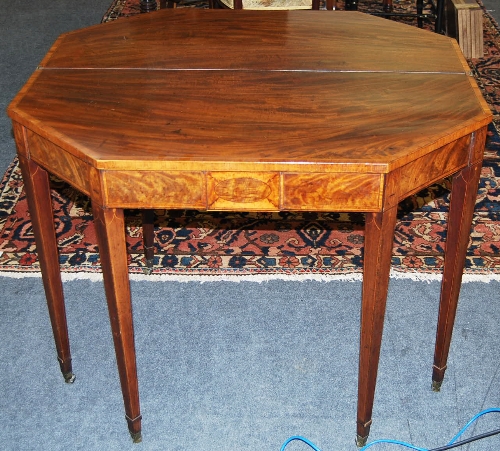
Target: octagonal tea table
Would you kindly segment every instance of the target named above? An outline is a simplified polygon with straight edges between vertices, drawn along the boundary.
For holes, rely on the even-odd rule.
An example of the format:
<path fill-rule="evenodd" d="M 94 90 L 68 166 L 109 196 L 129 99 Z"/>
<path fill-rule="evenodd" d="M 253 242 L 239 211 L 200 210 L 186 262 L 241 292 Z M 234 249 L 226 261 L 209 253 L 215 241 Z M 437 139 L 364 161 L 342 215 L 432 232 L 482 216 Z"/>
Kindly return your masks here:
<path fill-rule="evenodd" d="M 124 224 L 124 207 L 148 210 L 157 208 L 250 211 L 345 211 L 366 213 L 359 367 L 357 433 L 359 446 L 365 442 L 370 428 L 398 202 L 441 178 L 453 175 L 449 222 L 433 371 L 433 384 L 437 390 L 444 376 L 481 165 L 487 126 L 492 118 L 456 42 L 436 34 L 356 12 L 299 11 L 240 11 L 179 9 L 165 10 L 96 26 L 62 35 L 9 107 L 33 225 L 59 362 L 66 380 L 73 381 L 70 352 L 49 187 L 48 173 L 55 174 L 91 199 L 128 427 L 135 441 L 141 440 L 141 422 Z"/>

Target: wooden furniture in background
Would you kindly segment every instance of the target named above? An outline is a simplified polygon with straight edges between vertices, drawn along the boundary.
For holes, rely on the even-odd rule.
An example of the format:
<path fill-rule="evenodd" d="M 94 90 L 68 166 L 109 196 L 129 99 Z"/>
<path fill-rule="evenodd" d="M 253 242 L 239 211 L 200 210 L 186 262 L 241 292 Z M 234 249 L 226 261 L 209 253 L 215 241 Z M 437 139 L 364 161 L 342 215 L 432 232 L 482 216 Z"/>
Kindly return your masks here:
<path fill-rule="evenodd" d="M 451 37 L 456 38 L 465 57 L 468 58 L 481 58 L 484 56 L 483 37 L 483 13 L 481 8 L 475 0 L 446 0 L 446 6 L 445 19 L 446 34 Z"/>
<path fill-rule="evenodd" d="M 383 8 L 383 12 L 368 12 L 371 14 L 386 18 L 395 17 L 408 17 L 416 18 L 418 27 L 423 28 L 423 19 L 429 19 L 434 20 L 434 31 L 441 34 L 444 32 L 444 25 L 443 21 L 444 9 L 444 4 L 445 0 L 425 0 L 416 0 L 415 4 L 416 10 L 414 11 L 398 12 L 394 11 L 393 4 L 393 0 L 382 0 Z M 345 10 L 354 11 L 358 9 L 358 0 L 345 0 Z M 428 7 L 424 13 L 425 6 L 430 6 Z M 328 0 L 332 2 L 336 0 Z"/>
<path fill-rule="evenodd" d="M 309 9 L 318 10 L 320 9 L 320 0 L 214 0 L 214 4 L 219 7 L 233 9 L 262 10 L 305 10 Z M 327 0 L 327 9 L 334 10 L 334 0 Z"/>
<path fill-rule="evenodd" d="M 487 126 L 492 118 L 455 40 L 357 12 L 320 13 L 313 11 L 249 11 L 170 9 L 63 34 L 9 107 L 25 185 L 60 366 L 66 380 L 73 381 L 73 375 L 48 176 L 52 172 L 91 198 L 106 294 L 128 427 L 135 442 L 141 439 L 141 421 L 124 222 L 124 208 L 259 211 L 340 211 L 365 212 L 366 220 L 360 338 L 357 429 L 358 445 L 365 443 L 370 429 L 398 202 L 438 180 L 454 174 L 433 372 L 433 385 L 438 389 L 444 377 L 481 166 Z"/>
<path fill-rule="evenodd" d="M 305 10 L 309 9 L 318 10 L 320 9 L 320 0 L 209 0 L 208 4 L 210 9 L 219 8 L 256 10 Z M 159 9 L 170 8 L 176 8 L 178 3 L 182 1 L 184 3 L 185 0 L 163 0 L 159 2 Z M 325 6 L 327 10 L 333 10 L 336 6 L 336 0 L 325 0 Z M 141 12 L 150 12 L 149 8 L 148 10 L 144 10 Z"/>

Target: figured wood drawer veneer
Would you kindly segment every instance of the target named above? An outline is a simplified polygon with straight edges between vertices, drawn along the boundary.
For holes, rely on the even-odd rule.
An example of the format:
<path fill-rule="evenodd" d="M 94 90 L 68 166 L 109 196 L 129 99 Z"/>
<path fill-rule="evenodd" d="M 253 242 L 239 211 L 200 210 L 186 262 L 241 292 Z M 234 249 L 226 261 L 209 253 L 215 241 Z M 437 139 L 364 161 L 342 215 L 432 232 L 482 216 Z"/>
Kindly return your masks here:
<path fill-rule="evenodd" d="M 283 209 L 289 210 L 336 211 L 368 212 L 380 210 L 382 203 L 383 175 L 379 174 L 321 173 L 313 173 L 309 174 L 283 174 Z"/>
<path fill-rule="evenodd" d="M 90 169 L 89 165 L 71 154 L 66 152 L 60 147 L 50 141 L 45 139 L 28 129 L 26 129 L 26 138 L 30 157 L 39 162 L 45 167 L 50 167 L 50 172 L 78 189 L 87 195 L 91 194 L 90 177 Z"/>
<path fill-rule="evenodd" d="M 151 208 L 181 208 L 206 209 L 206 197 L 205 182 L 203 173 L 198 171 L 167 172 L 157 171 L 104 171 L 103 178 L 105 196 L 104 203 L 110 207 L 123 204 L 123 199 L 127 199 L 127 208 L 143 208 L 147 206 Z"/>
<path fill-rule="evenodd" d="M 432 153 L 405 165 L 397 170 L 398 176 L 397 178 L 399 186 L 399 201 L 413 194 L 435 182 L 456 172 L 467 165 L 470 142 L 470 136 L 464 136 L 455 142 L 443 146 Z M 477 160 L 478 156 L 471 154 L 471 158 Z"/>

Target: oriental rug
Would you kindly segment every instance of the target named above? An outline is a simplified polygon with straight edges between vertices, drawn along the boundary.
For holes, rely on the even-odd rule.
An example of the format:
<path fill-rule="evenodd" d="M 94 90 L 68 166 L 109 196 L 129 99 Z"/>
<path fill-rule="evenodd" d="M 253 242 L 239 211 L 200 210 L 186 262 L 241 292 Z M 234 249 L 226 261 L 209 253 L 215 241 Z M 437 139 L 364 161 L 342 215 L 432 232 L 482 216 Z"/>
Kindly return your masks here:
<path fill-rule="evenodd" d="M 328 280 L 361 278 L 363 258 L 364 214 L 355 213 L 211 213 L 188 210 L 170 211 L 156 210 L 155 235 L 155 263 L 153 274 L 145 275 L 140 211 L 128 210 L 125 216 L 130 278 L 190 280 L 263 280 L 275 278 Z M 464 280 L 489 280 L 500 277 L 500 140 L 497 130 L 500 116 L 500 36 L 497 23 L 484 11 L 485 56 L 468 62 L 495 116 L 495 121 L 489 128 L 486 152 L 466 263 Z M 442 271 L 450 181 L 446 178 L 400 203 L 393 252 L 391 277 L 408 277 L 424 280 L 440 279 Z M 89 199 L 53 176 L 52 181 L 55 224 L 60 253 L 60 263 L 64 278 L 100 278 L 99 256 Z M 0 272 L 15 277 L 39 275 L 40 271 L 20 170 L 15 159 L 4 176 L 0 186 Z M 115 0 L 102 21 L 114 20 L 140 13 L 139 0 Z M 207 7 L 202 0 L 185 4 L 189 7 Z M 413 26 L 415 19 L 403 19 Z M 429 29 L 433 25 L 428 22 L 423 25 Z M 367 6 L 361 1 L 360 10 Z M 396 7 L 404 5 L 403 0 Z"/>

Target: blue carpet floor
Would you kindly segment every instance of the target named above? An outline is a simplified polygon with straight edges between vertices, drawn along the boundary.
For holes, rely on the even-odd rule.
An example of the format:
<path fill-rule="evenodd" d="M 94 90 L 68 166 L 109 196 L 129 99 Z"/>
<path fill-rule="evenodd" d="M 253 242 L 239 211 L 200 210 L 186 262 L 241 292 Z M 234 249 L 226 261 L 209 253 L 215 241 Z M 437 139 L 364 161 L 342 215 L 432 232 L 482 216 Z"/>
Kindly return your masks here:
<path fill-rule="evenodd" d="M 127 432 L 102 284 L 85 280 L 65 283 L 74 368 L 78 378 L 73 385 L 65 385 L 59 372 L 40 278 L 28 278 L 15 284 L 9 279 L 1 278 L 4 288 L 0 383 L 3 393 L 0 404 L 3 421 L 2 448 L 10 450 L 236 450 L 277 450 L 290 435 L 303 434 L 325 451 L 354 450 L 360 282 L 340 282 L 192 283 L 158 283 L 132 282 L 144 436 L 142 444 L 132 445 Z M 500 310 L 496 298 L 487 296 L 500 290 L 499 283 L 465 283 L 445 381 L 441 393 L 431 392 L 430 384 L 439 284 L 399 280 L 391 280 L 371 439 L 387 438 L 403 440 L 428 448 L 446 444 L 475 413 L 487 408 L 500 406 L 500 379 L 498 358 Z M 500 425 L 500 414 L 491 414 L 476 423 L 473 433 L 486 432 Z M 500 436 L 473 443 L 468 450 L 491 450 L 500 448 Z M 304 444 L 293 442 L 287 450 L 306 449 Z M 386 444 L 371 449 L 389 449 Z"/>

